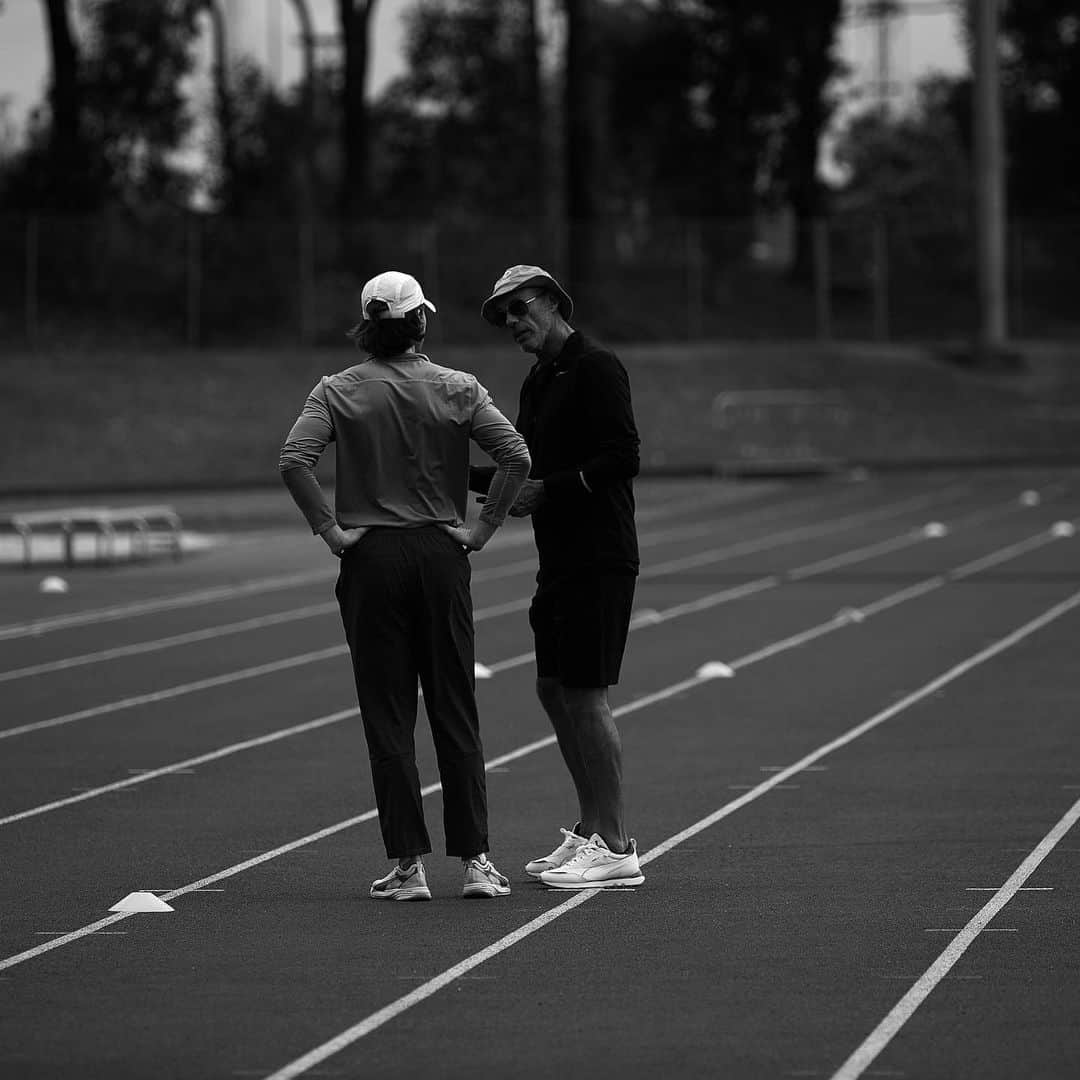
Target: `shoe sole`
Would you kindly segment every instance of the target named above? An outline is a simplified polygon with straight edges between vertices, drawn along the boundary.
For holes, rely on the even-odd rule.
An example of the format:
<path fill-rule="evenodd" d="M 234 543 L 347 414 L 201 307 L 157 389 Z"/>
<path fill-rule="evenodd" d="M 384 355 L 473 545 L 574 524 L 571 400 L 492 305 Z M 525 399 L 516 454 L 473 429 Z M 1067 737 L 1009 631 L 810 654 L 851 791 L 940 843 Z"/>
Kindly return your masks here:
<path fill-rule="evenodd" d="M 407 901 L 430 901 L 432 897 L 430 890 L 414 888 L 415 889 L 399 890 L 389 893 L 379 893 L 373 892 L 369 894 L 372 898 L 382 900 Z"/>
<path fill-rule="evenodd" d="M 501 889 L 493 885 L 473 885 L 464 887 L 462 894 L 463 898 L 468 899 L 486 899 L 509 895 L 511 891 L 510 888 Z"/>
<path fill-rule="evenodd" d="M 563 882 L 554 882 L 541 879 L 543 884 L 551 888 L 570 890 L 616 888 L 637 886 L 644 883 L 644 875 L 622 878 L 587 881 Z"/>

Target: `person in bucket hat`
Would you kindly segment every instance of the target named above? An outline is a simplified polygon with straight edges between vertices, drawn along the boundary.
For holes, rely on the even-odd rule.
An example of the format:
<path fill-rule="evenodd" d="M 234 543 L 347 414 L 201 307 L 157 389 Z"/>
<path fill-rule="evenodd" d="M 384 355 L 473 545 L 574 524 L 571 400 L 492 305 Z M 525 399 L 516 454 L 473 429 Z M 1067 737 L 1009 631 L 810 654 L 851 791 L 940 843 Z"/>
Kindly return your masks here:
<path fill-rule="evenodd" d="M 397 863 L 388 875 L 371 883 L 370 894 L 375 899 L 430 900 L 422 858 L 430 850 L 413 743 L 417 712 L 417 679 L 422 687 L 442 781 L 446 852 L 464 862 L 463 896 L 484 898 L 509 895 L 510 884 L 489 859 L 485 767 L 476 705 L 473 618 L 468 551 L 479 550 L 502 523 L 530 467 L 526 443 L 472 375 L 437 365 L 419 351 L 426 333 L 428 314 L 436 310 L 412 275 L 389 270 L 369 280 L 362 289 L 362 321 L 348 333 L 365 358 L 337 374 L 322 378 L 311 392 L 282 449 L 278 465 L 285 483 L 312 530 L 341 561 L 336 594 L 351 655 L 385 851 Z M 496 461 L 491 493 L 475 526 L 456 528 L 466 515 L 470 439 Z M 329 442 L 336 446 L 335 505 L 331 509 L 313 470 Z"/>
<path fill-rule="evenodd" d="M 553 727 L 577 796 L 578 818 L 554 852 L 526 864 L 526 871 L 549 886 L 567 889 L 637 885 L 643 881 L 634 839 L 627 835 L 624 820 L 621 744 L 608 699 L 608 687 L 617 683 L 627 639 L 639 561 L 632 482 L 639 470 L 639 438 L 634 418 L 628 374 L 613 351 L 584 336 L 571 325 L 574 308 L 570 295 L 540 266 L 521 264 L 507 268 L 480 309 L 484 320 L 503 330 L 534 362 L 521 388 L 516 426 L 527 443 L 532 460 L 531 473 L 509 512 L 515 516 L 531 515 L 538 556 L 537 588 L 528 614 L 535 641 L 537 695 Z M 473 468 L 469 486 L 483 493 L 494 471 L 489 468 Z"/>

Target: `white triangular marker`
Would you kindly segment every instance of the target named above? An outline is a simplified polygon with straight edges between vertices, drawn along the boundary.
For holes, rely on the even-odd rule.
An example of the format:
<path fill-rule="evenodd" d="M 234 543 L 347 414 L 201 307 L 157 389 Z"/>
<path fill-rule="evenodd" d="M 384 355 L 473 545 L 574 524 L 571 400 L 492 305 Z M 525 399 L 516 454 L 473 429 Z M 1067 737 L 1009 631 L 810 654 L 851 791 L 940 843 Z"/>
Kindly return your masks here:
<path fill-rule="evenodd" d="M 1072 537 L 1075 533 L 1075 527 L 1071 521 L 1058 521 L 1051 527 L 1051 534 L 1056 537 Z"/>
<path fill-rule="evenodd" d="M 947 534 L 947 528 L 942 522 L 930 522 L 924 526 L 923 531 L 925 536 L 933 538 L 939 538 Z"/>
<path fill-rule="evenodd" d="M 39 591 L 43 593 L 66 593 L 69 589 L 68 583 L 62 577 L 56 576 L 47 576 L 40 582 Z"/>
<path fill-rule="evenodd" d="M 719 661 L 711 661 L 701 666 L 695 673 L 697 678 L 731 678 L 735 676 L 735 671 L 728 665 Z"/>
<path fill-rule="evenodd" d="M 488 679 L 494 676 L 491 669 L 479 662 L 474 662 L 474 670 L 475 678 L 482 679 Z"/>
<path fill-rule="evenodd" d="M 137 891 L 129 894 L 109 909 L 110 911 L 130 913 L 139 912 L 170 912 L 175 910 L 170 905 L 161 900 L 151 892 Z"/>

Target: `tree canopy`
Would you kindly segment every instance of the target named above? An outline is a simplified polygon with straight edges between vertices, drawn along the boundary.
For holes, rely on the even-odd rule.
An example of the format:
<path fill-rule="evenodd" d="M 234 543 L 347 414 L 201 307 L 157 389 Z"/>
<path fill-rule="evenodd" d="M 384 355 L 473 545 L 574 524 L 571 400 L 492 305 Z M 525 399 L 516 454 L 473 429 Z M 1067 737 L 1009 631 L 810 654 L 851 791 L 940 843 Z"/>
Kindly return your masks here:
<path fill-rule="evenodd" d="M 830 205 L 818 168 L 820 141 L 833 113 L 842 0 L 556 0 L 413 0 L 406 22 L 405 72 L 372 101 L 365 92 L 375 0 L 336 0 L 338 48 L 300 89 L 277 92 L 251 59 L 233 57 L 208 119 L 192 96 L 196 48 L 211 33 L 220 0 L 95 0 L 87 5 L 90 33 L 77 41 L 67 0 L 41 0 L 49 36 L 53 78 L 23 146 L 0 160 L 0 205 L 17 208 L 189 205 L 196 185 L 213 210 L 227 214 L 295 214 L 300 206 L 329 215 L 458 219 L 477 217 L 747 218 L 763 207 L 786 204 L 803 220 L 827 213 Z M 1007 0 L 1001 22 L 1011 208 L 1016 212 L 1075 212 L 1080 199 L 1080 0 Z M 965 79 L 937 80 L 909 116 L 857 119 L 844 141 L 852 189 L 909 213 L 942 207 L 941 186 L 955 190 L 962 173 L 970 95 Z M 198 132 L 208 169 L 197 185 L 177 155 Z M 302 16 L 307 0 L 292 0 Z"/>

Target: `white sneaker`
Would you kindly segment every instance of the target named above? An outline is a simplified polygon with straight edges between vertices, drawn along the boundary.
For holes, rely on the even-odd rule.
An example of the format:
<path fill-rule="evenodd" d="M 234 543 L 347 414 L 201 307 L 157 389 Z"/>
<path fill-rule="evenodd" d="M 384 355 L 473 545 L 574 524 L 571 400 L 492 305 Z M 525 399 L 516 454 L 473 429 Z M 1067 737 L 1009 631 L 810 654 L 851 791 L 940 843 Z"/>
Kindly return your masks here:
<path fill-rule="evenodd" d="M 555 850 L 545 857 L 528 862 L 525 867 L 526 872 L 532 876 L 538 877 L 545 871 L 559 868 L 572 858 L 581 847 L 587 843 L 587 839 L 572 830 L 559 828 L 564 838 L 561 844 Z"/>
<path fill-rule="evenodd" d="M 593 834 L 561 867 L 542 872 L 539 876 L 540 881 L 553 888 L 574 889 L 624 887 L 640 885 L 644 880 L 637 857 L 636 841 L 631 838 L 626 852 L 619 854 L 612 852 L 598 834 Z"/>

